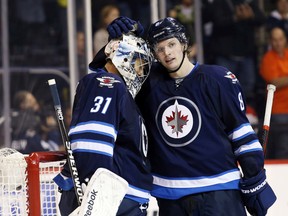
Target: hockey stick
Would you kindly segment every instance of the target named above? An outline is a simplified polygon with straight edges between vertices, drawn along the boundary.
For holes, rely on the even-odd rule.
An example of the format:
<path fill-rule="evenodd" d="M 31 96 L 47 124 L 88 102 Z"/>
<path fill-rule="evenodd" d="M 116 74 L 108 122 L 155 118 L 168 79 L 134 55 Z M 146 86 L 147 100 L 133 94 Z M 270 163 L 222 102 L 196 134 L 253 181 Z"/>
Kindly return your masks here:
<path fill-rule="evenodd" d="M 266 154 L 266 149 L 268 140 L 268 136 L 270 127 L 270 121 L 272 108 L 274 93 L 276 89 L 276 86 L 271 84 L 268 84 L 267 87 L 267 94 L 266 105 L 264 118 L 263 127 L 262 139 L 262 143 L 264 154 L 265 156 Z"/>
<path fill-rule="evenodd" d="M 52 96 L 54 104 L 54 108 L 56 113 L 58 123 L 63 143 L 64 144 L 67 155 L 67 161 L 69 166 L 73 181 L 77 199 L 79 205 L 81 205 L 81 203 L 83 199 L 83 191 L 80 182 L 76 165 L 74 157 L 72 153 L 71 144 L 69 140 L 68 135 L 66 131 L 63 114 L 61 106 L 61 104 L 58 92 L 55 79 L 49 79 L 48 82 Z"/>

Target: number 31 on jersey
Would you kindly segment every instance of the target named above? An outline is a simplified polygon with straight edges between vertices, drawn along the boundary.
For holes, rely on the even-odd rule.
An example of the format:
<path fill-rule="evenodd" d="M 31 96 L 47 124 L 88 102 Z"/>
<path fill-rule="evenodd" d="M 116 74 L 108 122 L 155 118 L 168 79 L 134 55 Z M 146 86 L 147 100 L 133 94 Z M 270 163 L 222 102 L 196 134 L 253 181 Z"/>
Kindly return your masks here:
<path fill-rule="evenodd" d="M 111 97 L 108 97 L 104 99 L 102 96 L 96 96 L 94 100 L 94 105 L 91 109 L 90 112 L 92 113 L 101 112 L 102 114 L 106 114 L 106 112 L 109 106 L 112 99 Z"/>

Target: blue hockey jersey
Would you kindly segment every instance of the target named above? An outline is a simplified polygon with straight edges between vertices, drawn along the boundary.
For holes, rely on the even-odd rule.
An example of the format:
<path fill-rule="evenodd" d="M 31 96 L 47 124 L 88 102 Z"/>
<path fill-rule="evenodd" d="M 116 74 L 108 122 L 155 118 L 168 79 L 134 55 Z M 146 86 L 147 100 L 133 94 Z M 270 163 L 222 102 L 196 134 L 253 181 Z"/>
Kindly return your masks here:
<path fill-rule="evenodd" d="M 147 135 L 143 120 L 133 98 L 128 91 L 124 82 L 119 76 L 109 73 L 101 69 L 98 69 L 82 78 L 78 84 L 74 100 L 72 118 L 70 129 L 68 134 L 73 152 L 81 183 L 90 178 L 98 167 L 107 168 L 125 179 L 129 184 L 129 190 L 125 197 L 132 199 L 140 203 L 144 203 L 148 201 L 150 196 L 150 191 L 152 187 L 152 176 L 150 172 L 150 166 L 147 159 Z M 71 176 L 67 163 L 61 174 L 62 178 L 56 178 L 58 185 L 62 188 L 70 189 L 74 186 L 65 178 Z"/>
<path fill-rule="evenodd" d="M 196 64 L 192 71 L 183 79 L 172 79 L 161 65 L 156 62 L 157 66 L 153 67 L 149 78 L 142 88 L 136 99 L 145 121 L 148 132 L 149 144 L 148 155 L 151 163 L 153 178 L 153 185 L 152 196 L 168 199 L 177 199 L 190 194 L 219 190 L 239 189 L 239 181 L 242 176 L 238 166 L 240 164 L 245 177 L 249 178 L 255 175 L 264 167 L 264 157 L 262 147 L 247 118 L 245 112 L 246 107 L 240 84 L 232 72 L 221 66 L 201 65 Z"/>

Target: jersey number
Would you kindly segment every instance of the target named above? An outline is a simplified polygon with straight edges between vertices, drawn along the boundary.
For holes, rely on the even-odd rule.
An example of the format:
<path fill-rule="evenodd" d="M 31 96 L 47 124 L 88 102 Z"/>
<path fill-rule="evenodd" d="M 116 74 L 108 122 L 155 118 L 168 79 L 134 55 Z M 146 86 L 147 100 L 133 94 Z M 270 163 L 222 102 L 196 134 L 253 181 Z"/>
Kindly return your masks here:
<path fill-rule="evenodd" d="M 105 114 L 109 106 L 112 99 L 113 98 L 107 97 L 106 99 L 102 98 L 104 97 L 99 96 L 95 97 L 94 102 L 95 102 L 93 107 L 91 108 L 90 112 L 93 113 L 99 112 L 101 109 L 101 113 L 104 114 Z"/>
<path fill-rule="evenodd" d="M 238 99 L 240 103 L 240 109 L 243 111 L 245 107 L 244 108 L 244 103 L 243 98 L 241 92 L 239 92 L 238 97 Z"/>

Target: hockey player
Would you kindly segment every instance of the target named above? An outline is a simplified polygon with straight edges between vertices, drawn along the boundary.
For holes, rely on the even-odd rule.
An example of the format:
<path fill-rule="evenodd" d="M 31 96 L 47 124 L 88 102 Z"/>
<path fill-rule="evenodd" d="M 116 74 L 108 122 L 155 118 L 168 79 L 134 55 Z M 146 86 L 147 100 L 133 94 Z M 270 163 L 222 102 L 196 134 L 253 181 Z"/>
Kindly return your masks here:
<path fill-rule="evenodd" d="M 77 88 L 73 106 L 72 119 L 69 132 L 69 137 L 79 175 L 80 182 L 86 184 L 97 169 L 101 167 L 112 171 L 126 180 L 129 185 L 128 191 L 123 200 L 119 208 L 117 215 L 130 216 L 138 215 L 145 216 L 152 186 L 152 177 L 147 159 L 147 133 L 141 116 L 135 103 L 134 98 L 140 89 L 143 83 L 146 79 L 150 70 L 152 55 L 144 40 L 131 35 L 124 35 L 121 39 L 112 40 L 106 47 L 105 52 L 107 58 L 106 63 L 104 68 L 96 68 L 92 66 L 89 69 L 89 74 L 84 76 L 79 82 Z M 66 164 L 61 174 L 57 175 L 54 180 L 62 190 L 62 194 L 60 204 L 61 215 L 69 215 L 78 205 L 68 165 Z"/>
<path fill-rule="evenodd" d="M 148 131 L 148 136 L 150 145 L 148 155 L 151 163 L 153 178 L 153 188 L 151 194 L 157 198 L 160 216 L 216 215 L 235 216 L 241 216 L 246 215 L 245 206 L 251 215 L 265 216 L 268 209 L 276 200 L 276 196 L 266 180 L 263 149 L 246 116 L 246 103 L 240 83 L 232 72 L 222 66 L 193 64 L 187 58 L 187 46 L 188 42 L 184 27 L 174 19 L 169 17 L 158 21 L 150 26 L 147 40 L 152 49 L 157 62 L 152 66 L 150 75 L 137 96 L 136 100 L 142 112 Z M 120 17 L 111 23 L 108 29 L 111 38 L 118 36 L 124 32 L 128 32 L 136 22 L 126 17 Z M 143 28 L 139 23 L 137 28 Z M 241 166 L 242 172 L 237 166 Z"/>

